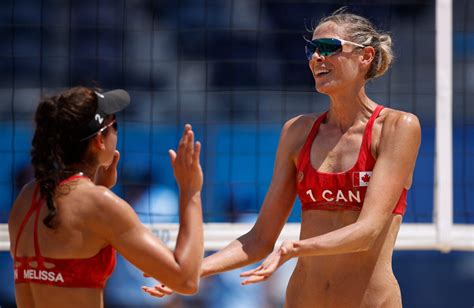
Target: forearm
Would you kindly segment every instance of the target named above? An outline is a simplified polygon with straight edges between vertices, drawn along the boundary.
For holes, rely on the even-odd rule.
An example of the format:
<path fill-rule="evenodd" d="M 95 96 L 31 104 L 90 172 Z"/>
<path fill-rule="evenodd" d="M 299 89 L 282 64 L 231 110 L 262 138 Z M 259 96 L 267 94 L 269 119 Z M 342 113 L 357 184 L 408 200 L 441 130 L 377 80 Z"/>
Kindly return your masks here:
<path fill-rule="evenodd" d="M 179 264 L 181 275 L 184 279 L 188 278 L 191 280 L 196 281 L 199 277 L 200 270 L 204 251 L 202 213 L 201 200 L 200 191 L 190 193 L 184 192 L 180 192 L 180 225 L 174 254 L 176 262 Z"/>
<path fill-rule="evenodd" d="M 371 248 L 376 238 L 379 233 L 373 228 L 369 227 L 367 223 L 356 222 L 343 228 L 318 236 L 293 242 L 293 247 L 289 253 L 291 257 L 310 256 L 341 254 L 365 251 Z"/>
<path fill-rule="evenodd" d="M 202 265 L 201 277 L 204 277 L 231 270 L 245 266 L 259 261 L 269 254 L 273 247 L 273 245 L 265 244 L 252 234 L 252 230 L 250 232 L 233 241 L 223 249 L 205 258 Z"/>

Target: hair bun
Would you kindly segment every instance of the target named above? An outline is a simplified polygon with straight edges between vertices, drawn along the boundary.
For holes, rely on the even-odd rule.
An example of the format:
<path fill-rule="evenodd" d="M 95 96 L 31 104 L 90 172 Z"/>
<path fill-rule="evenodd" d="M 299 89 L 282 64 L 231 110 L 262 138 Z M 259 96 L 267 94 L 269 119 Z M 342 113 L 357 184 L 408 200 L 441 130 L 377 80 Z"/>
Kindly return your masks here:
<path fill-rule="evenodd" d="M 382 75 L 387 71 L 391 64 L 393 60 L 392 41 L 390 35 L 386 34 L 381 34 L 379 38 L 380 44 L 380 56 L 375 74 L 373 77 L 377 77 Z"/>
<path fill-rule="evenodd" d="M 379 40 L 381 44 L 385 44 L 391 47 L 392 45 L 392 40 L 390 36 L 391 35 L 386 34 L 382 34 L 381 36 L 380 34 Z"/>

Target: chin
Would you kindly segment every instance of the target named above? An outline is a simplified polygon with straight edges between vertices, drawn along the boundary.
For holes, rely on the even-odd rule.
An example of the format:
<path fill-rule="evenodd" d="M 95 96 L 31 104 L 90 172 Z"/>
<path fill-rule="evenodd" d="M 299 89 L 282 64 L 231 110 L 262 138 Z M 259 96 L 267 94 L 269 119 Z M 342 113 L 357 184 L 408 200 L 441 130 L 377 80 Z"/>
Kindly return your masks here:
<path fill-rule="evenodd" d="M 324 94 L 328 95 L 336 90 L 334 86 L 327 85 L 318 85 L 318 83 L 316 83 L 315 86 L 316 91 L 322 94 Z"/>
<path fill-rule="evenodd" d="M 332 93 L 336 93 L 339 91 L 343 91 L 346 87 L 350 86 L 351 83 L 346 80 L 334 79 L 329 80 L 319 81 L 315 81 L 315 88 L 317 92 L 327 95 L 331 95 Z"/>

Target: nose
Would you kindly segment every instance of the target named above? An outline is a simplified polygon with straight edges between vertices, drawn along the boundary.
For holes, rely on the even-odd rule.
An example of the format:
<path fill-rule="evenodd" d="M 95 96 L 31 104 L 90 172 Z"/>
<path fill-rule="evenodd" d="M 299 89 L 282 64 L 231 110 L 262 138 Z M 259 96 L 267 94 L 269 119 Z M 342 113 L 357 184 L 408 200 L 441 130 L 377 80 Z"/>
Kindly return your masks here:
<path fill-rule="evenodd" d="M 313 59 L 316 60 L 318 62 L 322 62 L 325 58 L 324 56 L 320 55 L 320 54 L 317 49 L 313 54 L 312 57 L 312 61 Z"/>
<path fill-rule="evenodd" d="M 316 52 L 313 53 L 310 60 L 310 64 L 311 62 L 315 62 L 319 63 L 324 61 L 325 59 L 325 57 L 319 54 L 320 53 L 316 51 Z"/>

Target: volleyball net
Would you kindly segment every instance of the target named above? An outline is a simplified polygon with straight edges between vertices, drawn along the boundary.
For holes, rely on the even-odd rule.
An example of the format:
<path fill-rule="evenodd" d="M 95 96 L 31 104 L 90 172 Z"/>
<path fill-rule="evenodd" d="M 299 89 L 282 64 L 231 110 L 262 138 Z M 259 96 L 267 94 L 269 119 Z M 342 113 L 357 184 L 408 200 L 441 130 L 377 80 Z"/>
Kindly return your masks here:
<path fill-rule="evenodd" d="M 285 121 L 299 114 L 324 111 L 328 106 L 328 98 L 314 91 L 314 82 L 305 60 L 303 36 L 311 37 L 310 29 L 322 17 L 345 5 L 348 1 L 264 0 L 198 0 L 162 1 L 132 0 L 112 1 L 98 0 L 68 1 L 46 0 L 21 0 L 0 2 L 0 29 L 3 41 L 0 51 L 0 118 L 0 191 L 3 197 L 0 202 L 0 250 L 9 250 L 7 222 L 12 203 L 22 185 L 32 178 L 29 155 L 33 130 L 33 114 L 41 94 L 47 95 L 75 85 L 98 86 L 105 89 L 125 88 L 132 96 L 132 105 L 119 116 L 119 181 L 113 190 L 132 205 L 142 219 L 164 242 L 173 248 L 178 229 L 178 196 L 166 150 L 177 147 L 184 123 L 191 123 L 203 146 L 201 158 L 205 179 L 202 195 L 205 226 L 205 244 L 207 250 L 219 249 L 252 228 L 270 182 L 280 130 Z M 349 11 L 368 17 L 379 27 L 391 33 L 394 42 L 395 62 L 386 75 L 368 84 L 367 91 L 372 99 L 386 106 L 414 113 L 419 117 L 422 127 L 422 142 L 415 170 L 413 185 L 407 196 L 408 206 L 396 245 L 396 249 L 474 250 L 474 112 L 472 75 L 474 71 L 474 2 L 467 0 L 391 0 L 351 1 Z M 301 206 L 297 200 L 279 240 L 298 238 Z"/>

